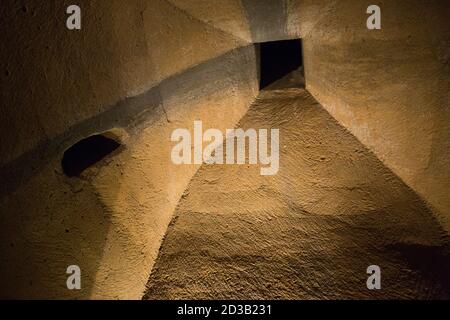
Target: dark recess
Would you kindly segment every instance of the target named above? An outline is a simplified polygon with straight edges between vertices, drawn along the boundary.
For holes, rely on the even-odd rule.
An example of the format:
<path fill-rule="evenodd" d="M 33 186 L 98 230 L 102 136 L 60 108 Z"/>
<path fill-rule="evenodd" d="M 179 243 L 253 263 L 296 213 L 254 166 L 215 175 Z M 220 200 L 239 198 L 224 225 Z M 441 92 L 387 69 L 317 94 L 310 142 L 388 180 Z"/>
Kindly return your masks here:
<path fill-rule="evenodd" d="M 62 165 L 63 171 L 67 176 L 72 177 L 79 176 L 84 170 L 98 162 L 113 152 L 121 146 L 118 142 L 103 135 L 94 135 L 78 142 L 67 150 L 64 154 L 62 161 Z"/>
<path fill-rule="evenodd" d="M 261 63 L 260 76 L 260 88 L 262 89 L 292 72 L 303 66 L 302 43 L 300 39 L 295 39 L 293 40 L 287 40 L 270 42 L 260 43 L 260 59 Z"/>

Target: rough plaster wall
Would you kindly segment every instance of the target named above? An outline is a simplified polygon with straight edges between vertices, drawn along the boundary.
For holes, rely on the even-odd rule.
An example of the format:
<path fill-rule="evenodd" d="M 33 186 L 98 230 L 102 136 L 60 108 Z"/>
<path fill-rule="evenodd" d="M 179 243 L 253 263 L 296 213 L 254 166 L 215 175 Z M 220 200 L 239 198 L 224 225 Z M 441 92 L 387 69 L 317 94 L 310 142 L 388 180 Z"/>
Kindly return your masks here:
<path fill-rule="evenodd" d="M 257 93 L 256 55 L 252 47 L 237 48 L 245 42 L 189 16 L 166 1 L 80 1 L 83 12 L 83 29 L 79 32 L 67 32 L 65 26 L 65 9 L 69 3 L 60 1 L 40 3 L 8 1 L 1 8 L 7 27 L 5 37 L 12 50 L 7 46 L 1 47 L 2 75 L 1 150 L 2 178 L 0 205 L 1 252 L 0 275 L 1 297 L 13 298 L 140 298 L 161 241 L 176 204 L 197 167 L 172 167 L 169 150 L 170 132 L 181 126 L 191 127 L 195 119 L 203 120 L 205 125 L 224 129 L 233 126 L 245 113 Z M 61 174 L 60 163 L 63 151 L 79 139 L 115 128 L 125 146 L 102 163 L 86 171 L 80 179 L 70 179 Z M 71 292 L 66 289 L 66 267 L 73 264 L 79 264 L 83 272 L 83 291 Z M 43 31 L 39 34 L 22 32 L 29 29 Z"/>
<path fill-rule="evenodd" d="M 66 29 L 66 8 L 73 2 L 67 1 L 20 1 L 6 0 L 1 7 L 4 43 L 0 50 L 2 90 L 1 94 L 2 108 L 8 108 L 8 112 L 1 112 L 2 134 L 4 138 L 0 147 L 0 167 L 37 146 L 44 140 L 53 138 L 75 124 L 106 110 L 123 98 L 144 92 L 165 78 L 199 63 L 220 55 L 245 43 L 187 15 L 163 0 L 99 1 L 82 0 L 77 2 L 82 9 L 82 31 L 72 32 Z"/>
<path fill-rule="evenodd" d="M 448 2 L 436 0 L 425 3 L 421 1 L 380 1 L 376 2 L 382 9 L 382 31 L 369 31 L 366 27 L 366 11 L 368 3 L 359 1 L 289 1 L 289 32 L 304 38 L 304 53 L 307 88 L 330 113 L 368 147 L 391 169 L 431 205 L 443 225 L 450 232 L 450 164 L 448 154 L 450 147 L 450 131 L 449 86 L 450 72 L 448 60 L 450 49 L 450 32 Z"/>
<path fill-rule="evenodd" d="M 209 103 L 226 108 L 225 97 L 235 97 L 232 110 L 228 108 L 219 128 L 232 126 L 255 95 L 256 90 L 254 53 L 231 53 L 222 59 L 218 57 L 249 40 L 267 41 L 290 37 L 305 37 L 305 57 L 308 88 L 333 116 L 343 124 L 387 165 L 435 208 L 444 222 L 449 211 L 448 119 L 448 12 L 445 1 L 433 1 L 427 9 L 439 3 L 441 10 L 426 11 L 422 1 L 378 2 L 388 9 L 383 14 L 383 31 L 370 33 L 364 28 L 367 4 L 356 1 L 295 0 L 285 1 L 222 1 L 215 10 L 204 2 L 183 0 L 79 1 L 83 11 L 83 32 L 68 32 L 65 28 L 65 9 L 70 1 L 7 1 L 0 8 L 4 43 L 0 48 L 1 112 L 0 174 L 3 183 L 0 187 L 2 275 L 2 295 L 7 292 L 16 297 L 68 297 L 63 270 L 69 264 L 80 261 L 87 278 L 81 297 L 136 297 L 145 282 L 166 224 L 177 198 L 196 168 L 186 168 L 175 174 L 167 172 L 167 150 L 156 153 L 161 162 L 154 163 L 147 147 L 159 150 L 151 138 L 166 136 L 185 107 L 187 124 L 198 114 L 208 123 L 217 117 Z M 81 181 L 65 178 L 59 170 L 61 152 L 80 138 L 116 127 L 125 128 L 125 148 L 100 166 L 88 171 Z M 185 71 L 199 64 L 206 70 L 213 70 L 216 62 L 234 60 L 231 65 L 245 65 L 243 78 L 232 78 L 243 71 L 223 66 L 212 73 L 232 80 L 234 84 L 222 85 L 222 94 L 196 80 L 176 81 L 196 74 Z M 175 90 L 179 85 L 186 90 L 200 90 L 198 99 Z M 155 192 L 164 200 L 150 200 L 143 196 Z M 141 216 L 140 206 L 151 209 L 147 215 Z M 107 189 L 111 181 L 121 181 L 116 187 Z M 265 22 L 272 26 L 270 34 L 265 33 Z M 388 71 L 376 68 L 380 63 L 389 67 Z M 265 14 L 268 8 L 278 4 L 277 9 Z M 155 233 L 144 234 L 151 224 Z M 189 101 L 179 100 L 178 93 Z"/>
<path fill-rule="evenodd" d="M 160 89 L 166 114 L 156 124 L 146 127 L 134 143 L 131 154 L 113 160 L 120 165 L 116 169 L 113 165 L 93 182 L 102 200 L 111 211 L 112 226 L 109 231 L 108 238 L 98 272 L 92 297 L 137 299 L 141 297 L 168 226 L 176 206 L 187 185 L 199 166 L 176 166 L 171 163 L 170 155 L 173 144 L 169 141 L 172 131 L 179 128 L 193 129 L 193 120 L 202 120 L 204 129 L 217 128 L 224 130 L 234 126 L 246 112 L 257 93 L 255 50 L 251 47 L 247 47 L 212 63 L 203 70 L 182 75 L 169 82 L 165 82 Z"/>
<path fill-rule="evenodd" d="M 278 128 L 280 132 L 280 172 L 274 176 L 260 176 L 260 165 L 204 165 L 195 175 L 181 200 L 160 250 L 159 256 L 149 281 L 145 299 L 419 299 L 448 299 L 450 295 L 450 280 L 447 275 L 450 265 L 450 239 L 422 200 L 350 133 L 344 128 L 304 89 L 290 89 L 264 90 L 239 124 L 239 128 Z M 373 264 L 382 266 L 383 290 L 367 290 L 366 267 Z"/>
<path fill-rule="evenodd" d="M 143 15 L 146 27 L 146 35 L 150 48 L 153 64 L 156 68 L 159 80 L 164 79 L 200 62 L 209 60 L 237 47 L 249 44 L 248 43 L 206 23 L 191 16 L 166 0 L 149 0 Z"/>
<path fill-rule="evenodd" d="M 288 0 L 223 0 L 219 1 L 201 0 L 167 0 L 182 10 L 206 23 L 247 42 L 259 42 L 279 40 L 289 38 L 289 34 L 287 31 Z"/>
<path fill-rule="evenodd" d="M 211 26 L 212 26 L 232 35 L 237 38 L 249 43 L 251 42 L 251 35 L 248 23 L 247 22 L 245 11 L 241 4 L 241 0 L 212 1 L 208 0 L 168 0 L 168 1 L 193 17 L 195 17 Z"/>
<path fill-rule="evenodd" d="M 83 173 L 81 178 L 68 178 L 63 175 L 60 168 L 61 153 L 54 154 L 40 171 L 14 192 L 1 198 L 1 238 L 0 251 L 3 258 L 0 267 L 2 296 L 19 298 L 87 298 L 140 299 L 162 239 L 172 216 L 173 210 L 198 166 L 173 166 L 170 157 L 170 135 L 173 130 L 180 127 L 193 128 L 193 120 L 203 120 L 205 128 L 212 127 L 224 130 L 235 125 L 244 114 L 255 97 L 258 89 L 255 51 L 254 47 L 244 47 L 164 81 L 156 89 L 160 100 L 146 99 L 151 111 L 145 119 L 130 124 L 119 131 L 124 147 L 106 160 Z M 65 286 L 65 269 L 72 264 L 79 265 L 83 271 L 83 291 L 69 292 Z"/>
<path fill-rule="evenodd" d="M 248 22 L 252 37 L 253 42 L 261 42 L 279 40 L 288 38 L 286 27 L 287 25 L 287 8 L 285 0 L 241 0 L 242 5 L 245 9 Z"/>

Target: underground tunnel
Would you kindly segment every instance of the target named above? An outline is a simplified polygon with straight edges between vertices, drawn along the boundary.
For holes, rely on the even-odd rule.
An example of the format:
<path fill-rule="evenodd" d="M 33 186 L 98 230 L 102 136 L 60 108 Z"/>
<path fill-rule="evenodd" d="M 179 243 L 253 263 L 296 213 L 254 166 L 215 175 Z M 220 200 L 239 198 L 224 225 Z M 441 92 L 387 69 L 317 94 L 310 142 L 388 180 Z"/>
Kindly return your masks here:
<path fill-rule="evenodd" d="M 450 123 L 449 92 L 450 14 L 446 0 L 379 1 L 380 17 L 364 1 L 298 0 L 144 0 L 120 1 L 79 0 L 75 6 L 62 1 L 5 0 L 0 7 L 4 40 L 0 52 L 1 77 L 0 212 L 0 299 L 104 300 L 229 300 L 450 299 Z M 276 170 L 265 176 L 261 169 L 276 164 Z"/>
<path fill-rule="evenodd" d="M 264 89 L 264 88 L 294 71 L 298 70 L 303 64 L 301 41 L 300 39 L 296 39 L 290 40 L 275 41 L 262 43 L 259 45 L 260 55 L 260 89 Z"/>

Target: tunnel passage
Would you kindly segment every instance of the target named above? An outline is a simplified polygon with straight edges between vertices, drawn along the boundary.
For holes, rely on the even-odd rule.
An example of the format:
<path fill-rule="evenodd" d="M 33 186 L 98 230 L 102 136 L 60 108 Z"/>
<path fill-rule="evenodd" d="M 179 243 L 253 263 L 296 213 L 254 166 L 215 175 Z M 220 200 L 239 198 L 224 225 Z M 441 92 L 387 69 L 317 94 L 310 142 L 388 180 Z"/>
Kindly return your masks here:
<path fill-rule="evenodd" d="M 208 215 L 196 207 L 178 221 L 194 229 L 190 234 L 178 232 L 181 250 L 168 257 L 166 267 L 191 267 L 194 272 L 204 272 L 203 282 L 208 290 L 241 290 L 242 297 L 265 292 L 266 284 L 285 287 L 271 292 L 302 293 L 301 286 L 306 282 L 314 298 L 318 277 L 348 291 L 347 277 L 353 280 L 351 270 L 364 277 L 367 265 L 355 264 L 351 256 L 367 257 L 374 247 L 392 262 L 382 274 L 397 280 L 396 269 L 423 270 L 421 249 L 443 266 L 437 229 L 419 217 L 429 215 L 418 198 L 423 197 L 434 216 L 450 232 L 450 169 L 447 144 L 450 139 L 448 102 L 448 2 L 441 0 L 431 1 L 425 7 L 421 1 L 382 1 L 382 31 L 366 29 L 366 2 L 242 0 L 216 1 L 197 0 L 103 1 L 80 0 L 82 30 L 69 32 L 64 26 L 68 2 L 27 1 L 27 13 L 18 1 L 6 0 L 1 9 L 6 40 L 0 51 L 2 70 L 2 116 L 0 230 L 0 297 L 38 299 L 55 298 L 140 299 L 163 239 L 174 239 L 166 231 L 183 196 L 203 197 L 193 204 L 205 205 Z M 265 99 L 247 127 L 257 129 L 281 129 L 280 177 L 267 178 L 268 183 L 246 173 L 254 168 L 226 166 L 223 173 L 210 167 L 211 175 L 192 186 L 199 166 L 177 166 L 172 163 L 170 133 L 179 128 L 190 128 L 193 122 L 201 119 L 207 129 L 241 128 L 242 119 L 253 102 L 259 102 L 260 43 L 301 37 L 308 92 L 318 101 L 304 106 L 302 95 L 293 99 L 269 85 L 261 94 L 273 94 L 276 105 Z M 78 141 L 113 127 L 128 128 L 131 136 L 126 145 L 127 151 L 102 160 L 94 168 L 111 160 L 91 182 L 58 175 L 64 151 Z M 83 291 L 67 291 L 65 266 L 81 262 Z M 180 268 L 161 283 L 183 291 L 194 273 L 186 273 Z M 371 163 L 360 165 L 365 158 L 379 159 L 393 174 L 380 175 L 375 185 Z M 220 254 L 199 245 L 202 239 L 214 245 L 219 238 Z M 400 241 L 387 249 L 378 240 L 394 237 L 396 232 Z M 354 136 L 362 144 L 343 142 L 342 129 Z M 385 189 L 397 177 L 405 183 L 405 188 Z M 335 118 L 343 128 L 330 131 Z M 414 233 L 428 232 L 414 244 Z M 333 276 L 333 264 L 343 271 Z M 215 277 L 218 287 L 212 286 L 208 277 Z M 173 262 L 190 259 L 188 266 Z M 287 61 L 285 56 L 275 61 L 278 65 Z M 186 283 L 170 282 L 177 276 Z M 279 281 L 276 270 L 286 275 Z M 404 198 L 403 192 L 417 192 Z M 80 175 L 93 172 L 92 166 Z M 366 278 L 355 282 L 364 286 Z M 50 16 L 59 23 L 49 23 Z"/>
<path fill-rule="evenodd" d="M 271 84 L 303 66 L 302 43 L 300 39 L 296 39 L 292 40 L 288 40 L 276 41 L 260 43 L 260 89 L 264 89 Z"/>
<path fill-rule="evenodd" d="M 85 170 L 103 159 L 118 149 L 122 145 L 114 139 L 103 134 L 98 135 L 94 135 L 80 141 L 71 147 L 65 152 L 61 163 L 64 173 L 69 177 L 75 177 L 80 175 Z"/>

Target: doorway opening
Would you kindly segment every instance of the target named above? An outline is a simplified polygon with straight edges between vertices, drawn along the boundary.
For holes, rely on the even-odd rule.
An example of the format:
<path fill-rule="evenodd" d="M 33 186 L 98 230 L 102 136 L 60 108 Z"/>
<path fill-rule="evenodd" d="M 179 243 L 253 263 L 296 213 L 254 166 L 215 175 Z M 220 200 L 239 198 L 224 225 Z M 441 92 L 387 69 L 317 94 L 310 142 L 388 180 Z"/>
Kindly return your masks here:
<path fill-rule="evenodd" d="M 301 39 L 296 39 L 292 40 L 285 40 L 260 43 L 260 89 L 263 89 L 292 72 L 298 70 L 303 67 L 303 56 Z"/>

